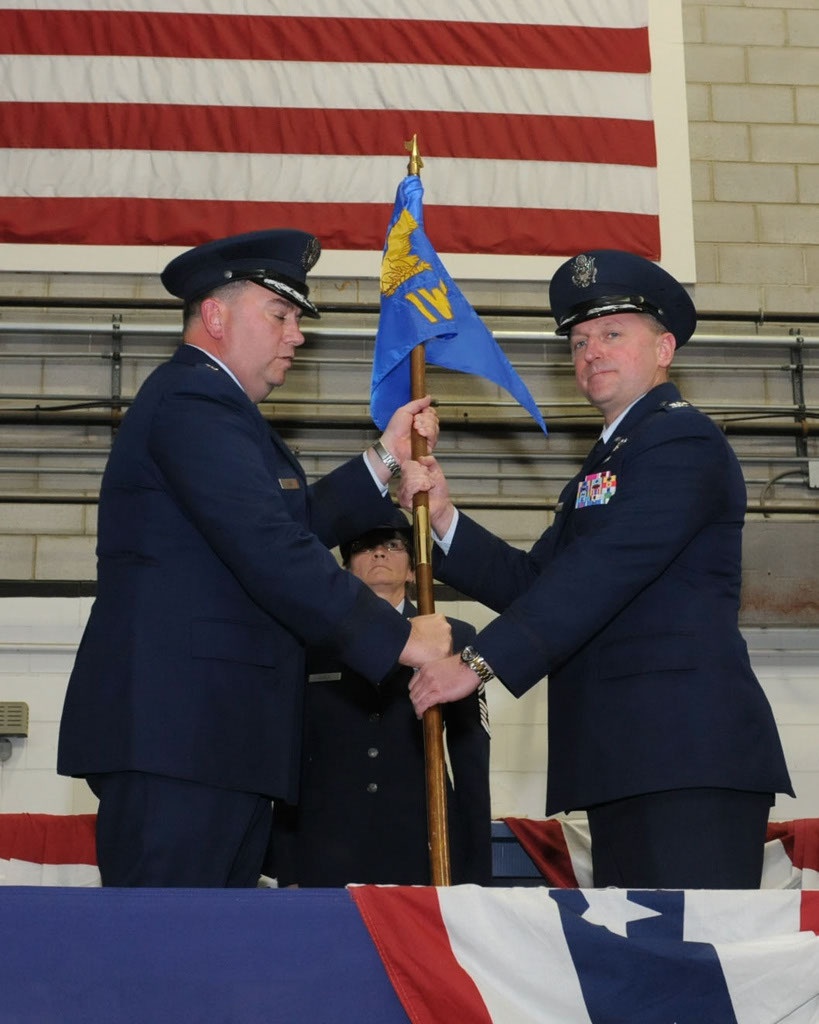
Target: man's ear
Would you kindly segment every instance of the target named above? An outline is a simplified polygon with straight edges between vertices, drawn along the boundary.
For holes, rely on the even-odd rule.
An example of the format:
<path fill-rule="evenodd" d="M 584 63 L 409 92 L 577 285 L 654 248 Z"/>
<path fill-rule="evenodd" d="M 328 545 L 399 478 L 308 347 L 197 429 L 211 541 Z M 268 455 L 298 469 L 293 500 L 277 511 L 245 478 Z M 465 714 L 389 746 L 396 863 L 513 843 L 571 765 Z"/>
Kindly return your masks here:
<path fill-rule="evenodd" d="M 223 331 L 223 307 L 221 302 L 217 298 L 209 297 L 202 300 L 200 307 L 200 316 L 203 324 L 209 335 L 214 338 L 221 338 Z"/>
<path fill-rule="evenodd" d="M 664 332 L 657 338 L 658 358 L 658 362 L 661 367 L 668 368 L 672 363 L 676 350 L 676 341 L 674 335 L 669 332 Z"/>

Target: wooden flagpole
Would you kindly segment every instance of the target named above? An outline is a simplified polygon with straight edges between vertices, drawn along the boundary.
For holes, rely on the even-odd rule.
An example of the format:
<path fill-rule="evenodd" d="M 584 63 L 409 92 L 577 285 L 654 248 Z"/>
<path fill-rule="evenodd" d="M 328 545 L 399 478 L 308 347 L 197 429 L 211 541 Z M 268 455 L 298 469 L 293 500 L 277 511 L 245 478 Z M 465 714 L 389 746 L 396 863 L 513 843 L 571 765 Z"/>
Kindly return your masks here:
<path fill-rule="evenodd" d="M 435 705 L 425 712 L 423 718 L 427 804 L 428 839 L 432 885 L 437 886 L 450 886 L 451 876 L 446 794 L 446 766 L 444 753 L 442 715 L 440 705 Z M 431 553 L 432 545 L 428 494 L 418 492 L 413 499 L 413 522 L 417 597 L 419 613 L 425 614 L 434 612 L 434 588 Z M 415 345 L 411 352 L 411 398 L 416 399 L 426 395 L 425 355 L 424 345 Z M 420 176 L 420 170 L 423 165 L 417 145 L 417 135 L 404 145 L 410 154 L 407 174 Z M 414 461 L 429 453 L 426 440 L 413 429 L 411 437 L 411 450 Z"/>

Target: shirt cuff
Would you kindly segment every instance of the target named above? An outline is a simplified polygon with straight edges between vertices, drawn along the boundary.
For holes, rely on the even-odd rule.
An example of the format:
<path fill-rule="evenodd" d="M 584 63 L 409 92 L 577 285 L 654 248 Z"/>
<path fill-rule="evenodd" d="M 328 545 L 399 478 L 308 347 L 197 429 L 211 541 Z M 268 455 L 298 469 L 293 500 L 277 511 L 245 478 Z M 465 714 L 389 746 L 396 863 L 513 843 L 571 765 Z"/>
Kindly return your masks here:
<path fill-rule="evenodd" d="M 389 493 L 389 485 L 383 483 L 378 477 L 365 451 L 362 453 L 362 457 L 369 473 L 382 495 L 385 496 Z"/>
<path fill-rule="evenodd" d="M 451 522 L 446 534 L 442 537 L 438 537 L 433 529 L 432 534 L 434 540 L 443 551 L 445 555 L 449 553 L 450 548 L 454 538 L 454 534 L 459 520 L 459 514 L 457 508 L 455 508 Z"/>

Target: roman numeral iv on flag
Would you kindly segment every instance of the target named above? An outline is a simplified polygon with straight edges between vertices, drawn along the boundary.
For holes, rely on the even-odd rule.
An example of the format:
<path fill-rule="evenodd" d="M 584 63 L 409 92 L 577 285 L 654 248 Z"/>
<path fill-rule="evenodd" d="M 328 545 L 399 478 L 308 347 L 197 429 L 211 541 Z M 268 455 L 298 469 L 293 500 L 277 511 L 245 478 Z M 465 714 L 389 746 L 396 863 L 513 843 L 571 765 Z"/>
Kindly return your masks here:
<path fill-rule="evenodd" d="M 394 410 L 411 398 L 410 352 L 419 344 L 425 344 L 425 361 L 430 364 L 483 377 L 502 387 L 528 411 L 545 433 L 547 428 L 532 395 L 473 308 L 449 275 L 425 233 L 423 218 L 423 186 L 418 175 L 407 175 L 398 186 L 393 214 L 387 232 L 381 267 L 381 312 L 376 336 L 371 389 L 371 415 L 377 426 L 384 430 Z"/>

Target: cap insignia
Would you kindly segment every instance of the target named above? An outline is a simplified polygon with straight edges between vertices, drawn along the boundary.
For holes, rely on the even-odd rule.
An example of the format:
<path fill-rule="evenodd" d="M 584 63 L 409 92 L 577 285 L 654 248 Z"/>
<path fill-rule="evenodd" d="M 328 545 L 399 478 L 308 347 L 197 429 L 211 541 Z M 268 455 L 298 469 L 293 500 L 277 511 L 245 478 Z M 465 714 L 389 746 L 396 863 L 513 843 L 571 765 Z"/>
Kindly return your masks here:
<path fill-rule="evenodd" d="M 582 254 L 575 257 L 572 263 L 572 283 L 579 288 L 586 288 L 595 283 L 597 274 L 597 270 L 595 261 L 595 257 Z"/>

